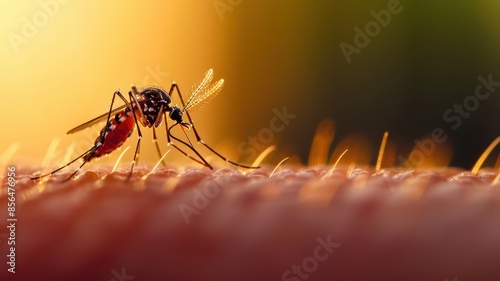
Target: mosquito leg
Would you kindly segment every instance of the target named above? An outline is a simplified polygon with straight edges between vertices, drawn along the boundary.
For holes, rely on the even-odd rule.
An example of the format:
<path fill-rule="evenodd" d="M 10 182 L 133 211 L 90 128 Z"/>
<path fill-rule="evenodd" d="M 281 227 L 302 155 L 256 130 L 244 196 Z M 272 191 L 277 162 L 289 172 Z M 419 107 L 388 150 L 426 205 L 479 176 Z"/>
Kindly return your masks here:
<path fill-rule="evenodd" d="M 158 142 L 156 131 L 154 126 L 152 127 L 153 131 L 153 141 L 155 145 L 157 153 L 158 153 L 159 159 L 161 159 L 162 165 L 165 166 L 166 166 L 166 164 L 162 158 L 163 156 L 160 149 Z"/>
<path fill-rule="evenodd" d="M 195 135 L 197 139 L 197 142 L 202 144 L 203 145 L 215 154 L 220 158 L 229 163 L 239 167 L 250 169 L 256 169 L 261 167 L 259 166 L 249 166 L 241 164 L 238 163 L 230 160 L 219 153 L 206 144 L 201 138 L 198 133 L 195 126 L 189 113 L 189 111 L 185 111 L 188 117 L 189 122 L 192 126 Z M 180 92 L 178 85 L 174 82 L 171 87 L 169 91 L 169 95 L 171 96 L 174 90 L 174 88 L 177 92 L 178 96 L 179 96 L 183 107 L 185 107 L 185 103 Z"/>
<path fill-rule="evenodd" d="M 172 146 L 176 149 L 181 153 L 192 160 L 211 169 L 213 169 L 213 167 L 195 150 L 192 146 L 181 140 L 177 138 L 170 133 L 170 131 L 173 127 L 177 125 L 177 123 L 173 125 L 170 127 L 168 127 L 168 122 L 165 115 L 164 115 L 165 119 L 165 124 L 168 143 L 168 144 Z M 189 155 L 171 141 L 171 138 L 183 144 L 187 147 L 189 148 L 198 156 L 201 161 Z"/>
<path fill-rule="evenodd" d="M 98 146 L 94 146 L 90 151 L 89 149 L 89 153 L 87 157 L 85 157 L 84 161 L 69 177 L 62 181 L 63 182 L 69 181 L 72 177 L 74 177 L 77 173 L 92 157 L 98 148 Z M 81 155 L 79 158 L 82 157 Z"/>
<path fill-rule="evenodd" d="M 127 182 L 129 180 L 132 174 L 135 165 L 137 161 L 138 164 L 140 148 L 140 144 L 142 137 L 142 135 L 138 121 L 136 113 L 136 110 L 132 110 L 134 117 L 135 122 L 137 129 L 138 134 L 138 138 L 135 151 L 134 156 L 132 163 L 130 172 L 127 178 Z M 129 92 L 130 103 L 135 105 L 136 109 L 141 110 L 140 105 L 138 101 L 135 96 L 132 92 Z M 140 115 L 142 116 L 142 112 Z"/>
<path fill-rule="evenodd" d="M 67 167 L 81 158 L 88 154 L 89 155 L 93 154 L 93 153 L 97 148 L 98 147 L 94 146 L 76 158 L 72 160 L 68 163 L 63 166 L 62 166 L 51 172 L 46 174 L 34 177 L 31 177 L 31 180 L 37 180 L 44 177 L 49 176 Z M 68 180 L 76 174 L 76 172 L 75 172 L 67 179 L 64 181 Z M 84 165 L 86 162 L 88 161 L 84 161 Z M 77 170 L 78 171 L 83 165 Z"/>
<path fill-rule="evenodd" d="M 77 170 L 70 175 L 65 181 L 71 179 L 92 157 L 99 147 L 103 145 L 105 140 L 105 135 L 108 130 L 109 126 L 111 125 L 109 120 L 110 120 L 111 113 L 113 109 L 114 102 L 117 95 L 121 98 L 128 107 L 130 107 L 130 104 L 128 102 L 119 91 L 115 91 L 113 95 L 108 114 L 105 129 L 101 131 L 100 138 L 99 142 L 98 142 L 91 148 L 79 156 L 63 166 L 47 174 L 31 178 L 32 180 L 36 180 L 53 174 L 67 167 L 82 157 L 86 156 L 84 162 L 79 166 Z"/>
<path fill-rule="evenodd" d="M 176 90 L 182 104 L 183 109 L 185 107 L 185 103 L 183 98 L 180 92 L 180 90 L 178 86 L 175 82 L 173 82 L 169 91 L 169 96 L 172 96 L 173 91 Z M 193 129 L 198 143 L 201 139 L 196 130 L 193 126 Z M 193 125 L 193 121 L 188 111 L 186 111 L 188 118 L 190 124 Z"/>

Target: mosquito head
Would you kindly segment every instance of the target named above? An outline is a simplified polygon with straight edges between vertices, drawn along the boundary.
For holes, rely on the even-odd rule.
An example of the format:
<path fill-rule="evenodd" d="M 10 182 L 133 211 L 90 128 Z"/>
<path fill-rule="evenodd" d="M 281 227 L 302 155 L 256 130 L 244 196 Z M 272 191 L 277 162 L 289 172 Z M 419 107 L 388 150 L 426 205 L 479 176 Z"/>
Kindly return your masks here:
<path fill-rule="evenodd" d="M 178 123 L 183 123 L 182 117 L 183 113 L 181 109 L 180 108 L 176 106 L 172 106 L 171 109 L 170 114 L 170 118 Z"/>

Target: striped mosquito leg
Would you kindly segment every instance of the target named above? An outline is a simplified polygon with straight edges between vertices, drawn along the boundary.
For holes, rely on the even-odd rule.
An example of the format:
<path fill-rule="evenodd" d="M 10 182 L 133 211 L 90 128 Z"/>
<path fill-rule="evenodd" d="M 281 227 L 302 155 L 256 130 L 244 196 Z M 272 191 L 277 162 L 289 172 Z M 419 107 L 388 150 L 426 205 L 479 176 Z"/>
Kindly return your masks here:
<path fill-rule="evenodd" d="M 215 154 L 220 158 L 225 161 L 236 166 L 249 169 L 256 169 L 261 167 L 259 166 L 249 166 L 238 163 L 231 160 L 230 160 L 219 153 L 206 144 L 201 138 L 197 131 L 193 121 L 189 113 L 189 111 L 186 111 L 187 116 L 189 121 L 192 126 L 195 135 L 197 139 L 197 142 L 202 144 Z M 173 82 L 169 92 L 170 97 L 175 89 L 180 99 L 183 106 L 184 107 L 185 107 L 185 103 L 180 92 L 179 88 L 175 82 Z M 195 151 L 193 147 L 192 149 Z M 197 152 L 196 153 L 199 155 Z"/>
<path fill-rule="evenodd" d="M 185 103 L 183 98 L 180 92 L 180 90 L 178 86 L 175 82 L 173 82 L 169 91 L 169 94 L 171 97 L 174 90 L 175 89 L 180 99 L 183 108 L 185 107 Z M 188 111 L 184 112 L 187 114 L 188 118 L 190 124 L 193 124 L 192 120 Z M 194 130 L 194 132 L 198 142 L 201 140 L 196 130 Z"/>
<path fill-rule="evenodd" d="M 138 138 L 134 155 L 131 167 L 129 174 L 127 178 L 127 182 L 129 180 L 132 174 L 134 167 L 136 165 L 136 161 L 138 164 L 140 148 L 140 144 L 142 137 L 142 135 L 138 121 L 136 113 L 136 110 L 132 110 L 138 134 Z M 130 104 L 135 104 L 135 108 L 138 110 L 141 110 L 138 101 L 131 91 L 129 91 L 129 94 Z"/>
<path fill-rule="evenodd" d="M 203 158 L 199 152 L 190 145 L 182 140 L 177 138 L 170 133 L 170 131 L 174 126 L 178 125 L 177 123 L 169 127 L 168 126 L 168 122 L 165 115 L 165 120 L 166 124 L 165 125 L 167 129 L 167 138 L 168 144 L 172 146 L 176 149 L 181 153 L 192 160 L 211 169 L 213 169 L 213 167 Z M 189 155 L 171 141 L 171 138 L 183 144 L 190 149 L 198 156 L 200 160 L 197 159 Z"/>
<path fill-rule="evenodd" d="M 220 158 L 225 161 L 233 165 L 244 168 L 249 169 L 257 169 L 261 167 L 259 166 L 250 166 L 241 164 L 230 160 L 219 153 L 213 149 L 208 145 L 201 139 L 200 138 L 199 142 L 215 154 Z M 194 129 L 194 124 L 193 126 L 193 131 Z"/>
<path fill-rule="evenodd" d="M 85 158 L 84 162 L 64 181 L 68 180 L 75 176 L 78 171 L 90 160 L 99 147 L 103 145 L 105 140 L 105 132 L 107 132 L 110 125 L 111 125 L 110 120 L 111 113 L 113 110 L 113 106 L 117 95 L 124 101 L 127 106 L 129 105 L 127 101 L 119 91 L 115 91 L 113 95 L 108 114 L 106 122 L 106 127 L 102 132 L 100 136 L 100 141 L 91 148 L 79 156 L 63 166 L 47 174 L 31 178 L 32 180 L 36 180 L 53 174 L 67 167 L 84 156 Z"/>
<path fill-rule="evenodd" d="M 89 155 L 93 154 L 97 148 L 98 147 L 94 146 L 76 158 L 72 160 L 63 166 L 60 167 L 56 169 L 49 173 L 42 175 L 34 177 L 31 177 L 31 180 L 36 180 L 52 175 L 57 172 L 67 167 L 76 161 L 88 154 Z M 64 180 L 65 181 L 69 180 L 70 178 L 74 176 L 79 169 L 88 161 L 86 159 L 81 166 L 73 173 L 72 174 L 68 179 Z"/>
<path fill-rule="evenodd" d="M 167 165 L 163 159 L 163 155 L 160 149 L 158 142 L 158 140 L 155 127 L 153 125 L 152 130 L 153 128 L 153 141 L 155 145 L 158 156 L 161 161 L 162 165 L 165 166 Z"/>
<path fill-rule="evenodd" d="M 80 170 L 89 160 L 93 156 L 95 152 L 98 148 L 100 146 L 95 146 L 87 152 L 89 152 L 89 153 L 87 157 L 84 156 L 86 155 L 84 154 L 78 158 L 76 159 L 78 159 L 81 157 L 85 157 L 84 162 L 67 178 L 61 182 L 65 182 L 68 181 L 76 175 Z"/>

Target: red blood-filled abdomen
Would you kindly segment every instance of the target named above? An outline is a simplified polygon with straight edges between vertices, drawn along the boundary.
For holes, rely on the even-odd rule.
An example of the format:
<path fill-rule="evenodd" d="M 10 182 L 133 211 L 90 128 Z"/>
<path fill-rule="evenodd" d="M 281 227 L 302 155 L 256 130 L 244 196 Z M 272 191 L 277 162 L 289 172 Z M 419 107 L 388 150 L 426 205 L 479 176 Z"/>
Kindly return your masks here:
<path fill-rule="evenodd" d="M 104 140 L 104 142 L 88 160 L 102 156 L 108 154 L 121 147 L 134 130 L 135 122 L 133 117 L 129 111 L 127 115 L 122 111 L 122 112 L 117 113 L 117 117 L 110 120 L 111 125 L 106 134 Z M 101 137 L 99 136 L 95 142 L 96 145 L 101 141 Z M 100 136 L 102 132 L 106 127 L 101 130 Z"/>

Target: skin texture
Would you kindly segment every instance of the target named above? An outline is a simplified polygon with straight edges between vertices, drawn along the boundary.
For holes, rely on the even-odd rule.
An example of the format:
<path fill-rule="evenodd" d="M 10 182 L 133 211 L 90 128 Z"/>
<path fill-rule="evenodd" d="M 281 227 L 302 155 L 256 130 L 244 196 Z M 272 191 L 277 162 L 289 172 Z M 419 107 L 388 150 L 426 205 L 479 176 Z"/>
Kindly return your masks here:
<path fill-rule="evenodd" d="M 38 184 L 28 179 L 35 169 L 17 169 L 16 280 L 119 280 L 113 273 L 126 275 L 123 280 L 417 280 L 500 280 L 500 185 L 490 185 L 497 174 L 487 170 L 481 171 L 477 177 L 464 170 L 449 168 L 440 170 L 408 171 L 393 169 L 380 171 L 340 168 L 330 172 L 328 168 L 289 167 L 281 167 L 269 178 L 273 167 L 240 172 L 232 168 L 205 169 L 183 168 L 160 168 L 146 177 L 151 169 L 142 167 L 135 170 L 131 180 L 126 183 L 127 169 L 112 173 L 106 168 L 83 171 L 77 178 L 65 183 L 60 183 L 71 171 L 60 173 Z M 15 280 L 6 270 L 7 242 L 0 241 L 0 280 Z M 7 206 L 6 181 L 4 177 L 0 206 Z M 330 251 L 319 247 L 326 242 L 336 245 Z M 7 217 L 6 210 L 0 210 L 0 222 L 4 223 Z"/>

